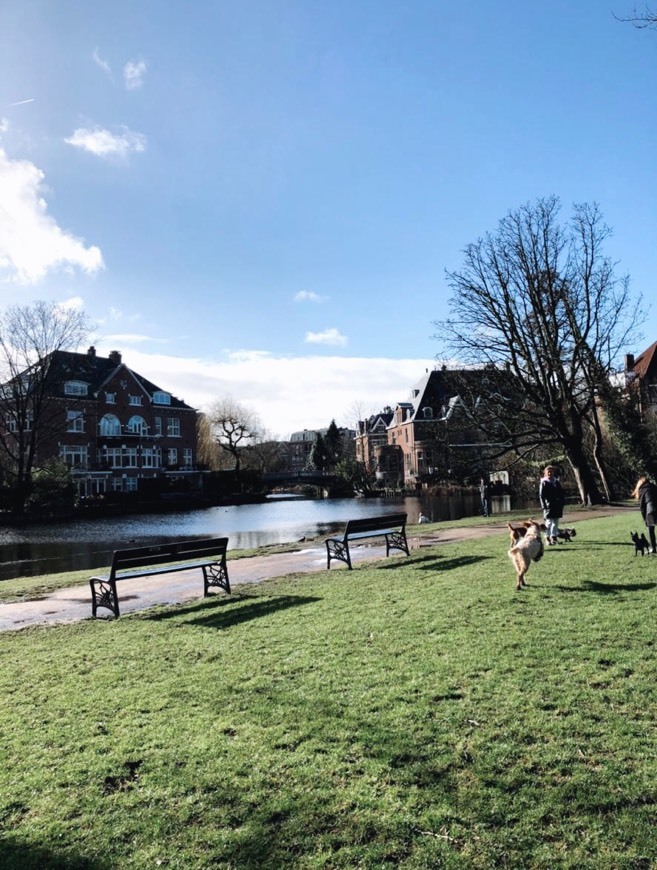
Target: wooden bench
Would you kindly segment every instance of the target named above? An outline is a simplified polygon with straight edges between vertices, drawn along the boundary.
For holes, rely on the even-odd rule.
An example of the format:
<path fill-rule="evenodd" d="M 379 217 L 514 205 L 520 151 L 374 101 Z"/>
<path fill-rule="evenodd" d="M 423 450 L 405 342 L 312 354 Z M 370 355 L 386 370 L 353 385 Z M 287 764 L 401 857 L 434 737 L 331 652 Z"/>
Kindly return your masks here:
<path fill-rule="evenodd" d="M 199 568 L 203 571 L 204 597 L 208 596 L 210 588 L 219 587 L 230 593 L 230 586 L 226 562 L 228 537 L 181 542 L 145 547 L 118 550 L 114 552 L 110 573 L 90 578 L 92 602 L 92 616 L 96 617 L 98 607 L 108 608 L 117 619 L 120 615 L 118 597 L 116 585 L 118 581 L 182 571 Z"/>
<path fill-rule="evenodd" d="M 350 541 L 378 536 L 384 536 L 386 541 L 386 557 L 393 548 L 402 551 L 409 555 L 409 551 L 405 528 L 407 517 L 407 513 L 398 513 L 358 519 L 348 521 L 343 536 L 339 538 L 329 538 L 325 541 L 327 549 L 327 568 L 330 568 L 332 560 L 340 560 L 346 563 L 349 569 L 352 569 L 351 558 L 349 548 Z"/>

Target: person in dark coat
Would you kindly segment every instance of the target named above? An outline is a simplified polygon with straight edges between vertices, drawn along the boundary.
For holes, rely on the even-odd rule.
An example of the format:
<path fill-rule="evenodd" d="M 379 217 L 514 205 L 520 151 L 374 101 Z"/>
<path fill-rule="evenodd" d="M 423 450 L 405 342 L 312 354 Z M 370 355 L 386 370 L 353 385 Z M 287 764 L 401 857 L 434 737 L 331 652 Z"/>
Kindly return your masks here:
<path fill-rule="evenodd" d="M 565 503 L 565 496 L 564 491 L 556 475 L 556 470 L 554 466 L 547 466 L 544 470 L 544 475 L 540 482 L 539 489 L 539 498 L 546 525 L 546 535 L 548 545 L 556 545 L 558 541 L 559 521 L 562 517 Z"/>
<path fill-rule="evenodd" d="M 657 551 L 655 528 L 657 521 L 657 485 L 646 476 L 641 476 L 638 481 L 633 492 L 633 497 L 637 499 L 639 503 L 639 508 L 644 522 L 648 530 L 650 541 L 650 553 L 655 554 Z"/>

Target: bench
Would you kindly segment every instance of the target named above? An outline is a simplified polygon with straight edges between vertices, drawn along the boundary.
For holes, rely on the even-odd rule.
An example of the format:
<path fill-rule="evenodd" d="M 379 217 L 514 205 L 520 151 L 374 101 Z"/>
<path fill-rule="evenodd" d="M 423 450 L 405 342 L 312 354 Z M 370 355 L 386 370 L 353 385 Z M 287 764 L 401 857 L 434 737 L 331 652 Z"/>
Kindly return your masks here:
<path fill-rule="evenodd" d="M 179 542 L 153 546 L 114 550 L 110 573 L 90 578 L 92 602 L 92 617 L 96 618 L 98 607 L 108 608 L 117 619 L 120 614 L 118 597 L 116 585 L 118 581 L 200 568 L 203 574 L 204 590 L 204 597 L 208 596 L 210 588 L 219 587 L 230 593 L 230 586 L 226 562 L 228 537 Z"/>
<path fill-rule="evenodd" d="M 393 548 L 402 551 L 409 555 L 409 551 L 405 529 L 407 518 L 407 513 L 398 513 L 358 519 L 348 521 L 343 536 L 339 538 L 326 538 L 327 556 L 327 568 L 330 569 L 332 559 L 345 562 L 350 570 L 352 568 L 351 558 L 349 548 L 350 541 L 379 536 L 384 536 L 386 541 L 386 557 Z"/>

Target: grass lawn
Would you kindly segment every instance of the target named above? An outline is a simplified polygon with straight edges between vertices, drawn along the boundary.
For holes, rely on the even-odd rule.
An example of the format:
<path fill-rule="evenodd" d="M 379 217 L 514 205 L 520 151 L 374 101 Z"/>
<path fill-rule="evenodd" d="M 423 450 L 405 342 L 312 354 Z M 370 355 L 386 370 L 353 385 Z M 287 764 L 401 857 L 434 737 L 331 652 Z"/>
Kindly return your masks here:
<path fill-rule="evenodd" d="M 102 621 L 0 634 L 0 866 L 4 868 L 336 868 L 400 866 L 411 868 L 657 868 L 657 557 L 635 558 L 628 531 L 638 526 L 634 517 L 619 516 L 581 522 L 575 542 L 550 549 L 528 575 L 529 589 L 516 593 L 505 533 L 469 543 L 427 547 L 350 571 L 341 569 L 265 583 L 224 597 Z"/>

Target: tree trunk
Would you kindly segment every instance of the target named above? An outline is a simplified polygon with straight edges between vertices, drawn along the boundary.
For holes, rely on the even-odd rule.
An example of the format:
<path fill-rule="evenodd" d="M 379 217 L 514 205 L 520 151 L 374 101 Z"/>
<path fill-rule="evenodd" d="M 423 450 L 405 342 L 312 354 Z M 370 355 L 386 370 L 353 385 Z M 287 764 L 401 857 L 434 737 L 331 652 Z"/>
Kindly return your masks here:
<path fill-rule="evenodd" d="M 595 476 L 585 455 L 580 441 L 573 439 L 564 444 L 566 455 L 575 477 L 580 495 L 581 500 L 584 505 L 591 505 L 604 503 L 596 481 Z"/>

